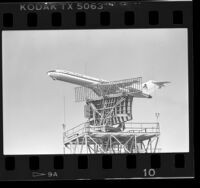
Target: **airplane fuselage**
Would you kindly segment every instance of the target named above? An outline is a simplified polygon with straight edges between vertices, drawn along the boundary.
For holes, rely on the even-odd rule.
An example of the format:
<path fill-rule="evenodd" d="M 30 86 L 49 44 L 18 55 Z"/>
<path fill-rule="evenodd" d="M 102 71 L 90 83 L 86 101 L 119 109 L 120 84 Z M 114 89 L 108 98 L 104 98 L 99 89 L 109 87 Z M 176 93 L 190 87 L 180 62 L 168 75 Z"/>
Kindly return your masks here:
<path fill-rule="evenodd" d="M 98 79 L 88 76 L 86 76 L 81 74 L 73 73 L 68 71 L 56 70 L 52 70 L 54 71 L 49 71 L 47 74 L 54 80 L 58 80 L 66 82 L 77 85 L 84 86 L 90 85 L 93 84 L 98 84 L 107 83 L 107 81 L 105 80 Z"/>
<path fill-rule="evenodd" d="M 53 70 L 47 72 L 48 76 L 50 76 L 53 80 L 57 80 L 73 84 L 78 85 L 84 87 L 90 88 L 90 89 L 94 90 L 94 85 L 98 85 L 101 87 L 101 91 L 105 92 L 106 93 L 105 95 L 111 94 L 126 93 L 134 93 L 134 96 L 140 98 L 151 98 L 151 96 L 142 92 L 138 90 L 138 92 L 134 92 L 135 91 L 135 90 L 134 86 L 131 85 L 124 87 L 121 85 L 110 87 L 112 88 L 110 94 L 108 91 L 109 83 L 111 86 L 110 82 L 102 79 L 99 79 L 92 77 L 76 73 L 68 71 L 60 70 Z M 99 94 L 99 89 L 98 91 L 94 91 L 98 96 Z M 113 90 L 114 88 L 114 92 Z M 101 94 L 102 96 L 102 93 Z"/>

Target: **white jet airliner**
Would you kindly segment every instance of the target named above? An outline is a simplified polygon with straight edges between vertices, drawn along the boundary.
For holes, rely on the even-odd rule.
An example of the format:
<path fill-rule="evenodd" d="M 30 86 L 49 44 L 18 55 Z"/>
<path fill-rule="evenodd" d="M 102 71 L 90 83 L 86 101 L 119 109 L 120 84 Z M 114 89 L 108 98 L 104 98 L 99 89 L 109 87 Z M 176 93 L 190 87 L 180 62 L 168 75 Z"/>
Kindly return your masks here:
<path fill-rule="evenodd" d="M 106 80 L 94 78 L 92 77 L 68 71 L 60 70 L 53 70 L 47 72 L 48 76 L 49 76 L 54 80 L 58 80 L 78 85 L 92 89 L 98 96 L 102 95 L 102 91 L 106 93 L 107 94 L 113 94 L 125 92 L 130 93 L 134 93 L 134 97 L 143 98 L 151 98 L 151 94 L 155 89 L 159 89 L 163 87 L 170 82 L 168 81 L 159 82 L 151 80 L 142 84 L 142 91 L 138 90 L 138 89 L 133 87 L 133 84 L 137 84 L 138 80 L 133 80 L 121 82 L 111 82 Z M 108 92 L 108 87 L 109 89 L 109 93 Z"/>

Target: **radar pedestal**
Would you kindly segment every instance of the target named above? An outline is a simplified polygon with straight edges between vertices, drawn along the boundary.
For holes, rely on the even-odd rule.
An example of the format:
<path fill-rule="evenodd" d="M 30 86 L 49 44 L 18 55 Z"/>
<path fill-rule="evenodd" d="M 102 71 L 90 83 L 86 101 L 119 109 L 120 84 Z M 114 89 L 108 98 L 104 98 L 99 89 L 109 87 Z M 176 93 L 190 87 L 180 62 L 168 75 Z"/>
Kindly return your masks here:
<path fill-rule="evenodd" d="M 85 101 L 84 114 L 88 121 L 64 132 L 63 137 L 65 149 L 65 153 L 137 153 L 156 152 L 160 132 L 159 123 L 137 123 L 129 122 L 133 119 L 132 114 L 132 108 L 133 98 L 136 97 L 141 90 L 141 78 L 134 78 L 131 83 L 131 80 L 124 81 L 124 80 L 107 84 L 102 86 L 95 85 L 91 85 L 83 87 L 75 88 L 75 92 L 76 102 Z"/>

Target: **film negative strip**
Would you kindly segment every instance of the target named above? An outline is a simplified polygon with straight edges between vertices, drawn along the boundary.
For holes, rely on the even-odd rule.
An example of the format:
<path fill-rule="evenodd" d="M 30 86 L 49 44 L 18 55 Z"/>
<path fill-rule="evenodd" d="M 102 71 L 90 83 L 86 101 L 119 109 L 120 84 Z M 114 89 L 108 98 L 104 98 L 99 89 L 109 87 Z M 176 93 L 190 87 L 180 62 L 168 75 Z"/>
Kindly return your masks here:
<path fill-rule="evenodd" d="M 192 1 L 179 2 L 115 1 L 79 2 L 4 3 L 0 4 L 1 50 L 1 67 L 2 119 L 0 131 L 1 142 L 0 149 L 0 180 L 51 180 L 86 179 L 105 179 L 194 178 L 193 113 L 193 78 Z"/>

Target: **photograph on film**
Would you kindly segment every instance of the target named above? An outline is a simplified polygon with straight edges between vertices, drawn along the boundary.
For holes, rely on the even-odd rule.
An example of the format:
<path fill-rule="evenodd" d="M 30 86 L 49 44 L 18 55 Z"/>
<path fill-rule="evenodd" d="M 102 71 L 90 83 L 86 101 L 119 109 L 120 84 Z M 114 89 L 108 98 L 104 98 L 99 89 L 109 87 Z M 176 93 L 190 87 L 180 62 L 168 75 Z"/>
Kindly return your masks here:
<path fill-rule="evenodd" d="M 93 154 L 158 153 L 189 152 L 188 75 L 188 29 L 137 29 L 65 30 L 36 30 L 2 31 L 2 45 L 3 115 L 3 150 L 5 155 L 55 154 Z"/>

